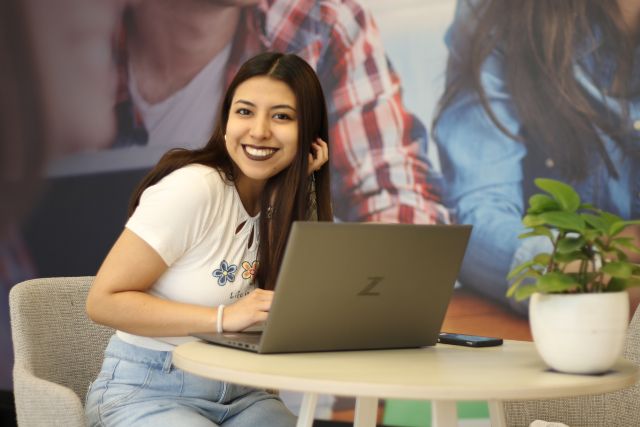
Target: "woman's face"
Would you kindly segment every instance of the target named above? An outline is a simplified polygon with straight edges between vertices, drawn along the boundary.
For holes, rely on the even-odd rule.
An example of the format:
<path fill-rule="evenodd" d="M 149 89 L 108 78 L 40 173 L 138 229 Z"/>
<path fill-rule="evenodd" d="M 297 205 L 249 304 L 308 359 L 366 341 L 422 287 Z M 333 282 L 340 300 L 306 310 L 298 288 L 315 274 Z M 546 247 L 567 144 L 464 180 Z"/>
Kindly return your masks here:
<path fill-rule="evenodd" d="M 289 166 L 294 160 L 298 151 L 298 114 L 295 96 L 289 86 L 282 82 L 265 76 L 259 76 L 248 79 L 237 87 L 230 108 L 225 137 L 227 150 L 236 167 L 237 179 L 248 179 L 262 184 Z"/>
<path fill-rule="evenodd" d="M 26 4 L 34 45 L 35 57 L 44 96 L 48 135 L 51 140 L 50 152 L 54 155 L 63 154 L 82 149 L 98 148 L 108 144 L 113 137 L 115 128 L 114 108 L 115 94 L 115 68 L 113 63 L 111 43 L 123 2 L 119 0 L 28 0 Z"/>

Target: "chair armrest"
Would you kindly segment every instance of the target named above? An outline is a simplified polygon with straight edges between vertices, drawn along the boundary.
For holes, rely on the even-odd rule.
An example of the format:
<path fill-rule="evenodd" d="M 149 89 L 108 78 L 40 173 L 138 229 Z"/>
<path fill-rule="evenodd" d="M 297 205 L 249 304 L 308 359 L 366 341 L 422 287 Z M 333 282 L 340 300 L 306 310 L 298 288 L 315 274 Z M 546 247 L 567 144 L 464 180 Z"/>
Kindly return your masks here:
<path fill-rule="evenodd" d="M 14 391 L 18 423 L 20 427 L 58 426 L 63 427 L 86 427 L 86 422 L 82 402 L 72 390 L 59 384 L 54 383 L 35 376 L 24 367 L 16 363 L 13 370 L 14 378 Z"/>

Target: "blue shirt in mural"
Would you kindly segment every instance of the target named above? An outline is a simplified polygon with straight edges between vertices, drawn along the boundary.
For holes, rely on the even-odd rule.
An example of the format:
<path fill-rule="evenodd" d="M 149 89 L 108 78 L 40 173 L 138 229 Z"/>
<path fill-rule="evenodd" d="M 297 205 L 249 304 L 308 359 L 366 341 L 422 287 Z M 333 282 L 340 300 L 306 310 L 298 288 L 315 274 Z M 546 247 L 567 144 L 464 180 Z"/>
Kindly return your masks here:
<path fill-rule="evenodd" d="M 526 139 L 506 82 L 503 53 L 497 49 L 486 58 L 481 70 L 481 81 L 492 109 L 499 121 L 513 134 L 523 137 L 524 142 L 514 140 L 495 126 L 481 105 L 476 94 L 469 91 L 460 93 L 442 114 L 435 131 L 443 171 L 445 203 L 452 211 L 458 223 L 473 224 L 474 228 L 459 279 L 461 283 L 524 313 L 527 305 L 509 300 L 504 296 L 508 286 L 506 277 L 511 268 L 531 258 L 536 253 L 550 250 L 550 242 L 544 238 L 517 239 L 525 230 L 521 223 L 530 195 L 540 191 L 532 185 L 535 178 L 546 177 L 567 181 L 553 158 L 545 154 L 540 143 Z M 617 65 L 605 42 L 596 34 L 595 41 L 579 49 L 573 65 L 576 79 L 597 110 L 616 119 L 624 136 L 621 145 L 601 134 L 608 155 L 615 168 L 613 172 L 607 166 L 603 156 L 594 150 L 588 153 L 588 177 L 579 183 L 572 182 L 584 201 L 628 219 L 640 219 L 640 47 L 636 47 L 630 94 L 635 94 L 629 99 L 619 99 L 609 94 Z M 465 55 L 469 45 L 470 12 L 459 3 L 455 19 L 446 36 L 451 61 L 447 76 L 448 81 L 456 72 L 455 63 Z M 629 114 L 623 114 L 625 103 Z"/>

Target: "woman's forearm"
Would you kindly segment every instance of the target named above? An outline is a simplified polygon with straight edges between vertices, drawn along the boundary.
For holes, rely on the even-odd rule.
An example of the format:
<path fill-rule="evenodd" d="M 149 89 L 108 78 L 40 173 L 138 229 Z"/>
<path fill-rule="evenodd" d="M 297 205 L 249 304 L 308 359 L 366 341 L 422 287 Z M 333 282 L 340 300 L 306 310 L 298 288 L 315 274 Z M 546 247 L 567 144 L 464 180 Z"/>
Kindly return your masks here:
<path fill-rule="evenodd" d="M 217 308 L 201 306 L 165 300 L 140 291 L 123 291 L 104 295 L 93 295 L 87 301 L 87 313 L 92 320 L 98 323 L 133 334 L 152 337 L 157 336 L 186 336 L 193 333 L 214 332 L 216 327 Z"/>

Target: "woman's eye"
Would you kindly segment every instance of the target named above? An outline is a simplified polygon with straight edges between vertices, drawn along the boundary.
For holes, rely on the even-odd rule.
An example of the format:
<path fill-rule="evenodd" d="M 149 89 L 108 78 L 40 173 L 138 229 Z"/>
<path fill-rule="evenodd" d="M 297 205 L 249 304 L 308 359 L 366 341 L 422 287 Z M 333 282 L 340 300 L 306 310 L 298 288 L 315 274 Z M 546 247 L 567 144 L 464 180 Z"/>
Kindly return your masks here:
<path fill-rule="evenodd" d="M 251 111 L 249 109 L 243 108 L 238 108 L 240 109 L 236 110 L 236 113 L 240 115 L 247 115 L 251 114 Z"/>
<path fill-rule="evenodd" d="M 285 113 L 275 113 L 273 117 L 278 120 L 292 120 L 291 116 Z"/>

